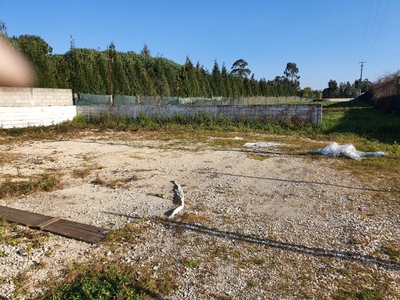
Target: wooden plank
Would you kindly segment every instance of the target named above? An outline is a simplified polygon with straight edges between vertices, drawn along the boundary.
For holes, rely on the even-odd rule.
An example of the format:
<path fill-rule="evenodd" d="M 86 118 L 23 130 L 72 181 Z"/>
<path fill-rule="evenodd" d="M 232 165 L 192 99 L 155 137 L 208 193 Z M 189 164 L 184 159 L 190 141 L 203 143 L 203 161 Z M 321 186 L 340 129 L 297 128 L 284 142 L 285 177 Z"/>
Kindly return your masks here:
<path fill-rule="evenodd" d="M 96 243 L 103 239 L 109 231 L 108 229 L 62 219 L 62 218 L 47 216 L 39 214 L 16 209 L 2 206 L 0 206 L 0 218 L 3 218 L 9 221 L 28 226 L 33 229 L 37 229 L 53 233 L 62 236 L 90 243 Z"/>
<path fill-rule="evenodd" d="M 63 219 L 59 221 L 48 226 L 43 229 L 45 230 L 65 237 L 72 238 L 77 240 L 84 241 L 91 243 L 96 243 L 103 239 L 109 231 L 103 228 L 88 225 L 70 221 Z"/>
<path fill-rule="evenodd" d="M 60 220 L 62 219 L 60 217 L 56 217 L 54 218 L 49 219 L 51 220 L 46 221 L 35 226 L 38 229 L 42 229 L 47 226 Z"/>
<path fill-rule="evenodd" d="M 53 218 L 51 217 L 35 213 L 28 212 L 12 208 L 1 206 L 0 207 L 0 217 L 8 220 L 9 221 L 21 224 L 30 226 L 31 225 L 35 225 L 46 222 L 47 221 Z"/>

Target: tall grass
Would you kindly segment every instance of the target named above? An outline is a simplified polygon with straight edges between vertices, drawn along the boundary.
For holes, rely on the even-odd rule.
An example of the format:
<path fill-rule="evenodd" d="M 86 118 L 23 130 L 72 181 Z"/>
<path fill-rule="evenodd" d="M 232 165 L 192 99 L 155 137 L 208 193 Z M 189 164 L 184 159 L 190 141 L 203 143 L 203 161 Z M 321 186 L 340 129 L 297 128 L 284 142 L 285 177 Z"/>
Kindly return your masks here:
<path fill-rule="evenodd" d="M 385 114 L 361 102 L 348 102 L 346 103 L 336 103 L 325 106 L 323 110 L 323 122 L 318 129 L 319 133 L 326 135 L 331 135 L 342 136 L 346 138 L 361 138 L 366 140 L 375 141 L 388 144 L 396 144 L 400 142 L 400 119 L 393 115 Z"/>
<path fill-rule="evenodd" d="M 136 119 L 125 117 L 116 117 L 109 114 L 102 114 L 97 117 L 87 117 L 79 116 L 67 124 L 73 128 L 89 129 L 93 128 L 102 129 L 110 129 L 118 131 L 135 131 L 139 130 L 159 131 L 180 130 L 224 131 L 257 131 L 267 133 L 289 133 L 300 129 L 305 132 L 312 132 L 317 126 L 309 124 L 294 124 L 289 121 L 280 122 L 272 120 L 266 122 L 258 120 L 247 119 L 233 120 L 229 117 L 221 116 L 214 117 L 209 114 L 197 114 L 190 116 L 185 116 L 182 114 L 178 113 L 170 117 L 165 117 L 159 116 L 151 117 L 141 112 Z"/>
<path fill-rule="evenodd" d="M 107 113 L 96 116 L 85 117 L 80 115 L 69 121 L 57 125 L 22 128 L 0 129 L 0 144 L 12 141 L 37 139 L 35 140 L 57 138 L 61 135 L 68 136 L 73 136 L 84 130 L 108 130 L 134 132 L 139 130 L 148 131 L 166 132 L 170 133 L 195 132 L 205 134 L 209 132 L 250 132 L 304 136 L 316 138 L 323 140 L 332 140 L 352 142 L 366 141 L 374 141 L 386 144 L 396 144 L 400 142 L 400 119 L 392 115 L 384 114 L 361 102 L 352 101 L 337 103 L 324 103 L 322 124 L 317 125 L 307 124 L 294 124 L 289 121 L 279 122 L 274 120 L 264 121 L 248 119 L 233 120 L 228 117 L 214 117 L 209 114 L 197 114 L 188 117 L 178 113 L 171 117 L 156 116 L 152 117 L 142 113 L 135 119 L 128 117 L 116 117 Z"/>
<path fill-rule="evenodd" d="M 158 131 L 200 131 L 204 133 L 209 132 L 256 132 L 261 133 L 312 136 L 323 140 L 334 139 L 351 142 L 357 141 L 375 141 L 386 144 L 396 144 L 400 142 L 400 119 L 392 115 L 388 115 L 376 110 L 362 102 L 350 101 L 352 102 L 328 103 L 324 104 L 322 124 L 317 125 L 309 124 L 294 124 L 289 121 L 278 122 L 274 120 L 264 121 L 249 119 L 232 120 L 231 118 L 222 116 L 214 117 L 209 114 L 197 114 L 188 117 L 178 113 L 171 117 L 164 117 L 160 116 L 152 117 L 142 113 L 135 119 L 124 117 L 115 117 L 109 114 L 103 114 L 98 117 L 88 117 L 78 116 L 72 121 L 54 126 L 53 132 L 61 132 L 60 128 L 68 127 L 72 130 L 96 128 L 102 130 L 109 129 L 119 131 L 135 131 L 139 130 Z"/>

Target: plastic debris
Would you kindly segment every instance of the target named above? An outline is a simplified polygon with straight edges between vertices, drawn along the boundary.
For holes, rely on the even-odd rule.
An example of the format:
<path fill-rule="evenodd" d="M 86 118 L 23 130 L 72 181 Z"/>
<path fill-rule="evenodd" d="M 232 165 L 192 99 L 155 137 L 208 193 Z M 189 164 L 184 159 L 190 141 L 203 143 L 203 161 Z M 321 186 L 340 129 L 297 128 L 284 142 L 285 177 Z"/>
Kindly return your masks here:
<path fill-rule="evenodd" d="M 254 143 L 245 143 L 244 146 L 247 147 L 269 147 L 280 146 L 284 144 L 277 142 L 256 142 Z"/>
<path fill-rule="evenodd" d="M 337 156 L 341 154 L 345 155 L 347 157 L 357 160 L 362 160 L 364 156 L 365 157 L 371 156 L 378 157 L 384 156 L 388 155 L 388 153 L 379 151 L 375 152 L 365 152 L 357 151 L 355 147 L 351 144 L 348 144 L 340 145 L 335 142 L 334 142 L 324 148 L 320 148 L 316 150 L 311 151 L 311 153 L 316 154 L 321 154 L 326 155 Z"/>

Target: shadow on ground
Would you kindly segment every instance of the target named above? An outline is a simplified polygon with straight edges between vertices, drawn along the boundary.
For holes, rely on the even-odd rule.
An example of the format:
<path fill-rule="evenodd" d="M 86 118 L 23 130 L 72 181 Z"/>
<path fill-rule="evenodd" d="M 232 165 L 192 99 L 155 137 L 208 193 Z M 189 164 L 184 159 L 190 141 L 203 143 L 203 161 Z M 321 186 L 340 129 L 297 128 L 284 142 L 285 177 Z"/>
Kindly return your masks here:
<path fill-rule="evenodd" d="M 151 219 L 163 225 L 168 229 L 173 231 L 182 230 L 190 231 L 205 235 L 212 236 L 219 238 L 235 240 L 242 242 L 261 245 L 267 247 L 281 249 L 287 251 L 320 257 L 330 258 L 353 262 L 362 263 L 368 265 L 372 265 L 384 268 L 390 270 L 400 271 L 400 262 L 398 261 L 383 259 L 369 255 L 364 255 L 352 252 L 339 250 L 310 247 L 304 245 L 277 241 L 271 239 L 263 238 L 226 231 L 219 230 L 214 228 L 210 228 L 202 225 L 186 223 L 176 220 L 159 217 L 152 217 Z M 130 215 L 117 214 L 109 212 L 107 213 L 123 216 L 128 219 L 140 219 L 137 217 L 128 216 Z"/>

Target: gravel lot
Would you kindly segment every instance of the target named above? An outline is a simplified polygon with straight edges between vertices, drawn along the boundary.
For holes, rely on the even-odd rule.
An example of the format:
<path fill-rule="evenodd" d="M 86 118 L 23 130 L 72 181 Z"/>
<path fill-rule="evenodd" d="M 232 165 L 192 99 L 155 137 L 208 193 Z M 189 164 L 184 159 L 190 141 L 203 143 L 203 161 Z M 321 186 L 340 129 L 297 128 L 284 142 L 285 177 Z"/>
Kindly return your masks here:
<path fill-rule="evenodd" d="M 348 158 L 314 157 L 309 155 L 283 154 L 278 144 L 267 148 L 241 148 L 211 149 L 208 145 L 192 144 L 185 141 L 151 141 L 135 136 L 122 138 L 90 135 L 70 140 L 29 142 L 0 146 L 1 152 L 15 158 L 0 166 L 1 175 L 24 176 L 53 172 L 61 174 L 64 188 L 56 191 L 0 201 L 2 205 L 116 230 L 131 222 L 147 236 L 132 243 L 121 242 L 120 247 L 110 249 L 103 243 L 92 245 L 50 234 L 41 247 L 31 249 L 24 242 L 13 245 L 0 243 L 0 298 L 13 299 L 15 288 L 14 279 L 23 274 L 30 278 L 25 288 L 29 294 L 19 295 L 20 299 L 34 297 L 46 290 L 46 285 L 38 283 L 57 277 L 61 278 L 64 269 L 74 261 L 89 261 L 99 256 L 152 267 L 156 277 L 160 269 L 173 273 L 179 283 L 178 288 L 165 299 L 328 299 L 354 291 L 371 295 L 379 289 L 384 289 L 385 300 L 400 298 L 400 260 L 387 249 L 400 249 L 399 238 L 398 193 L 388 191 L 379 179 L 370 183 L 336 166 L 339 161 L 343 167 Z M 167 218 L 174 206 L 171 180 L 176 180 L 183 188 L 187 202 L 185 208 L 171 220 Z M 117 180 L 122 183 L 113 187 L 93 183 L 96 178 L 111 182 Z M 79 178 L 77 170 L 90 170 L 88 176 Z M 134 181 L 123 181 L 134 176 Z M 45 267 L 36 268 L 39 263 Z"/>

